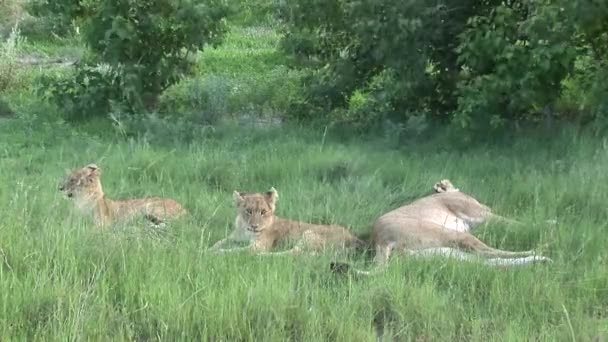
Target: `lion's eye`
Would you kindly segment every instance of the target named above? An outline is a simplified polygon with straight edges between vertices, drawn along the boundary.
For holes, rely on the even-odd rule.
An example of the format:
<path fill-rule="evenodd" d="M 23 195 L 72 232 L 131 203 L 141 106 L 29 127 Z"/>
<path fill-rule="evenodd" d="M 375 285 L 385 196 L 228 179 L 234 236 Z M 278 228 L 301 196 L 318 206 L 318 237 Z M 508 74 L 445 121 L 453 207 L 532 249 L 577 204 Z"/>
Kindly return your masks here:
<path fill-rule="evenodd" d="M 252 213 L 252 210 L 250 209 L 246 209 L 246 213 L 249 215 L 253 214 Z"/>
<path fill-rule="evenodd" d="M 266 215 L 267 211 L 264 209 L 261 210 L 261 215 Z"/>

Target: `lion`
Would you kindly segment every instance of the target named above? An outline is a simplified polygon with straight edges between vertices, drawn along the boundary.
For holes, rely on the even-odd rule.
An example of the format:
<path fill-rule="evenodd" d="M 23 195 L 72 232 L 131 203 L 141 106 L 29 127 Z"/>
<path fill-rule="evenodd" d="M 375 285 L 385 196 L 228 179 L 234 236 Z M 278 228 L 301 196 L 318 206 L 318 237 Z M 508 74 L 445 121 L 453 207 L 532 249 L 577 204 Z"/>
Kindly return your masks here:
<path fill-rule="evenodd" d="M 549 258 L 538 255 L 533 251 L 512 252 L 490 247 L 470 233 L 473 229 L 483 223 L 492 220 L 503 221 L 509 223 L 522 224 L 493 213 L 489 207 L 480 203 L 474 198 L 455 188 L 449 180 L 445 179 L 433 186 L 435 193 L 393 210 L 379 217 L 373 226 L 371 244 L 375 251 L 376 268 L 371 271 L 354 270 L 355 274 L 366 275 L 375 274 L 383 269 L 393 252 L 410 256 L 426 257 L 438 255 L 464 261 L 482 260 L 484 264 L 492 266 L 514 266 L 545 262 L 552 262 Z M 336 262 L 331 264 L 331 270 L 338 272 L 344 272 L 350 269 L 350 264 Z"/>
<path fill-rule="evenodd" d="M 221 252 L 248 250 L 256 254 L 264 254 L 281 255 L 290 254 L 294 255 L 303 253 L 314 254 L 326 249 L 345 250 L 361 247 L 365 244 L 346 228 L 338 225 L 318 225 L 281 218 L 275 215 L 276 205 L 279 196 L 277 191 L 273 186 L 269 191 L 262 193 L 247 193 L 234 191 L 233 195 L 236 206 L 235 228 L 229 236 L 215 243 L 210 249 Z M 292 248 L 282 252 L 270 252 L 276 245 L 289 240 L 294 240 L 297 244 Z M 228 249 L 221 248 L 227 241 L 237 241 L 250 243 L 245 247 L 239 247 Z"/>
<path fill-rule="evenodd" d="M 164 225 L 167 220 L 179 217 L 188 212 L 174 199 L 154 197 L 148 198 L 121 200 L 112 200 L 106 197 L 103 191 L 101 181 L 101 170 L 96 164 L 90 164 L 70 173 L 59 189 L 66 197 L 74 201 L 76 208 L 88 215 L 92 214 L 96 227 L 104 227 L 137 218 L 143 218 L 156 226 Z"/>

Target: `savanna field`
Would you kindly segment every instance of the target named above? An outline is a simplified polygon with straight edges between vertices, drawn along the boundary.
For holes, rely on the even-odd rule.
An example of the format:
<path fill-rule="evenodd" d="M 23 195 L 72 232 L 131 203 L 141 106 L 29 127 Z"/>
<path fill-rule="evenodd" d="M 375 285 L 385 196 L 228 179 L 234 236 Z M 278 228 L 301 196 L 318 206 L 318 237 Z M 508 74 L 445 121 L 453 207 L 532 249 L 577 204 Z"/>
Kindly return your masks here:
<path fill-rule="evenodd" d="M 196 56 L 196 74 L 161 95 L 161 106 L 182 113 L 183 107 L 203 105 L 205 114 L 190 121 L 170 115 L 142 115 L 134 118 L 119 112 L 76 123 L 62 118 L 62 110 L 43 100 L 36 90 L 37 75 L 62 73 L 64 66 L 19 64 L 15 85 L 0 93 L 12 112 L 0 119 L 0 341 L 128 340 L 245 341 L 601 341 L 608 339 L 608 205 L 608 138 L 566 124 L 550 130 L 525 129 L 500 138 L 472 140 L 467 143 L 436 134 L 393 134 L 390 129 L 377 133 L 351 133 L 346 127 L 276 120 L 285 100 L 298 91 L 298 72 L 287 67 L 287 58 L 278 51 L 280 29 L 242 19 L 232 22 L 222 46 L 207 48 Z M 533 249 L 553 259 L 553 263 L 514 269 L 503 269 L 439 259 L 420 260 L 392 259 L 386 273 L 365 279 L 330 272 L 331 261 L 348 261 L 365 270 L 372 267 L 370 255 L 260 256 L 243 253 L 217 255 L 207 249 L 232 231 L 236 214 L 232 191 L 263 192 L 273 186 L 279 191 L 278 216 L 315 223 L 346 225 L 365 238 L 379 215 L 430 193 L 433 183 L 445 178 L 504 216 L 524 222 L 522 226 L 495 224 L 481 226 L 474 234 L 492 247 L 516 251 Z M 80 215 L 57 189 L 68 171 L 93 162 L 101 167 L 104 192 L 111 199 L 153 196 L 171 197 L 183 204 L 190 214 L 169 224 L 168 232 L 158 235 L 144 234 L 138 222 L 119 228 L 99 230 L 90 218 Z M 84 53 L 75 38 L 25 39 L 16 49 L 15 58 L 80 58 Z M 231 112 L 220 121 L 213 117 Z"/>

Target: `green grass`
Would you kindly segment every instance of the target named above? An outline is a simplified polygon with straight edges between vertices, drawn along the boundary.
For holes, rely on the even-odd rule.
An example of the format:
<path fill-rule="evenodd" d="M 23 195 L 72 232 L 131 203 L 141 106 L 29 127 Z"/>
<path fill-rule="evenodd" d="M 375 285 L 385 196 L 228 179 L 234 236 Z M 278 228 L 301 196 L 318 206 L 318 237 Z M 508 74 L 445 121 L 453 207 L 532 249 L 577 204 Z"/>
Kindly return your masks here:
<path fill-rule="evenodd" d="M 35 41 L 30 39 L 26 39 L 25 44 L 21 47 L 20 56 L 25 57 L 36 58 L 42 60 L 53 60 L 59 58 L 71 61 L 71 60 L 76 61 L 82 59 L 85 54 L 85 50 L 84 47 L 78 45 L 78 40 L 75 38 L 66 38 L 62 39 L 54 38 L 52 40 L 44 41 Z"/>
<path fill-rule="evenodd" d="M 281 37 L 275 29 L 265 26 L 245 27 L 232 26 L 222 45 L 216 48 L 208 47 L 196 57 L 196 75 L 180 82 L 167 89 L 160 99 L 160 110 L 163 115 L 172 115 L 195 122 L 214 123 L 223 118 L 246 115 L 267 117 L 288 116 L 289 105 L 304 97 L 300 80 L 304 72 L 288 68 L 287 57 L 277 49 Z"/>
<path fill-rule="evenodd" d="M 0 269 L 0 340 L 136 339 L 187 340 L 306 340 L 373 341 L 381 328 L 388 340 L 572 340 L 587 340 L 608 330 L 608 283 L 606 242 L 606 171 L 608 164 L 606 142 L 565 133 L 549 141 L 519 138 L 513 145 L 456 150 L 431 142 L 417 148 L 392 149 L 389 141 L 347 142 L 324 136 L 323 131 L 293 127 L 257 129 L 239 126 L 220 126 L 189 143 L 125 138 L 110 130 L 102 134 L 61 124 L 2 120 L 1 124 L 0 163 L 0 206 L 4 209 L 0 227 L 0 245 L 3 251 Z M 440 261 L 393 260 L 387 273 L 372 279 L 359 280 L 333 276 L 327 268 L 332 256 L 264 258 L 244 254 L 219 256 L 207 252 L 208 246 L 230 232 L 235 214 L 231 190 L 262 191 L 274 185 L 280 193 L 278 212 L 281 216 L 313 222 L 345 224 L 363 235 L 379 215 L 428 192 L 433 182 L 448 176 L 456 185 L 504 215 L 526 221 L 525 227 L 485 226 L 476 234 L 493 246 L 510 250 L 538 248 L 556 261 L 551 265 L 515 270 L 499 270 L 477 265 Z M 56 189 L 66 170 L 92 162 L 97 162 L 103 169 L 104 190 L 112 198 L 163 195 L 177 199 L 189 209 L 192 217 L 173 223 L 174 239 L 165 242 L 114 231 L 97 231 L 92 222 L 74 213 Z M 554 217 L 560 222 L 556 228 L 543 222 Z M 354 260 L 361 267 L 369 266 L 362 260 Z"/>
<path fill-rule="evenodd" d="M 608 209 L 608 140 L 565 130 L 548 137 L 518 136 L 503 143 L 464 148 L 436 139 L 400 143 L 397 138 L 349 137 L 348 132 L 290 126 L 257 128 L 241 123 L 228 123 L 202 128 L 188 121 L 120 118 L 113 124 L 104 117 L 73 127 L 58 119 L 57 109 L 41 103 L 33 94 L 35 71 L 30 72 L 26 84 L 5 95 L 17 115 L 15 119 L 0 119 L 0 340 L 49 340 L 372 341 L 382 332 L 386 341 L 586 341 L 608 335 L 608 257 L 606 236 Z M 386 273 L 366 280 L 332 275 L 328 269 L 333 256 L 264 258 L 242 254 L 217 256 L 206 249 L 231 231 L 235 213 L 231 191 L 263 191 L 273 186 L 279 190 L 278 215 L 318 223 L 335 223 L 350 226 L 358 234 L 367 235 L 375 219 L 385 212 L 429 193 L 433 183 L 449 177 L 456 186 L 494 208 L 497 213 L 526 222 L 523 227 L 484 226 L 475 234 L 494 247 L 510 250 L 537 249 L 554 260 L 553 264 L 508 271 L 441 260 L 392 260 Z M 287 70 L 285 58 L 276 51 L 279 35 L 269 28 L 234 28 L 220 48 L 205 50 L 198 60 L 198 75 L 174 87 L 175 106 L 201 106 L 185 110 L 242 112 L 250 104 L 256 113 L 279 113 L 298 92 L 298 71 Z M 183 203 L 192 215 L 172 224 L 170 240 L 158 240 L 137 234 L 137 229 L 98 231 L 90 220 L 75 213 L 56 190 L 66 171 L 92 162 L 102 166 L 104 190 L 111 199 L 158 195 L 169 196 Z M 78 55 L 80 48 L 43 41 L 24 46 L 24 52 L 49 56 Z M 363 268 L 371 267 L 369 260 L 361 256 L 348 260 Z M 546 224 L 547 219 L 558 219 L 558 226 Z M 252 20 L 253 14 L 240 19 Z"/>
<path fill-rule="evenodd" d="M 223 44 L 216 48 L 209 47 L 202 53 L 198 63 L 198 71 L 202 74 L 223 74 L 232 76 L 255 75 L 263 74 L 267 73 L 281 65 L 287 64 L 287 58 L 278 52 L 277 49 L 281 36 L 275 30 L 269 27 L 260 26 L 246 28 L 238 27 L 232 27 L 228 33 Z"/>

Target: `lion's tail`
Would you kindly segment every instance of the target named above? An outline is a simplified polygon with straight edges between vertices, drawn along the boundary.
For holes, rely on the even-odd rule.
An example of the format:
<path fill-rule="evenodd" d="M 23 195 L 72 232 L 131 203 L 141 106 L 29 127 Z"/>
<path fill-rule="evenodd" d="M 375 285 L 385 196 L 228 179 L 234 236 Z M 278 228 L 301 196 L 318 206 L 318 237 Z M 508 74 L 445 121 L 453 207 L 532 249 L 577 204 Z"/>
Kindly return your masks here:
<path fill-rule="evenodd" d="M 373 251 L 371 241 L 371 233 L 367 233 L 356 235 L 353 245 L 354 248 L 357 253 L 365 253 L 368 257 Z"/>
<path fill-rule="evenodd" d="M 348 263 L 338 262 L 330 262 L 330 270 L 335 273 L 339 274 L 343 274 L 350 273 L 359 276 L 367 277 L 376 275 L 380 273 L 385 270 L 385 266 L 384 268 L 383 265 L 376 265 L 371 269 L 366 271 L 364 270 L 357 269 L 353 267 Z"/>
<path fill-rule="evenodd" d="M 363 254 L 366 258 L 373 257 L 374 251 L 372 247 L 371 238 L 371 232 L 367 232 L 362 234 L 359 234 L 353 238 L 351 242 L 351 246 L 356 254 Z M 340 274 L 352 273 L 353 274 L 363 276 L 369 276 L 378 273 L 380 267 L 376 267 L 369 271 L 359 270 L 353 267 L 348 263 L 335 261 L 330 263 L 330 270 L 335 273 Z"/>

